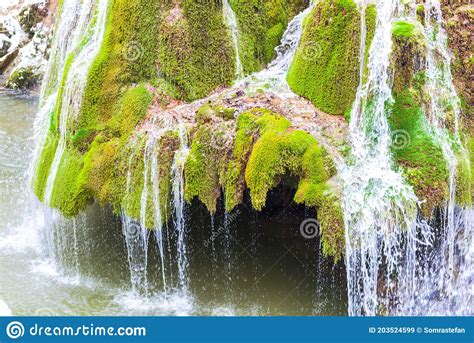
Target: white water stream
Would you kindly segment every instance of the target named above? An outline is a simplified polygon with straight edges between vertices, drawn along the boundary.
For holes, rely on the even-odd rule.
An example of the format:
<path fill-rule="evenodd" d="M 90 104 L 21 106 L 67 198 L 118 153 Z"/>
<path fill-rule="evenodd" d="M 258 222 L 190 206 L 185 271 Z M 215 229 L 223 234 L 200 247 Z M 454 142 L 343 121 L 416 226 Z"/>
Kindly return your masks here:
<path fill-rule="evenodd" d="M 224 19 L 227 25 L 231 31 L 233 45 L 235 53 L 236 80 L 238 80 L 244 77 L 244 72 L 243 67 L 240 56 L 239 49 L 239 33 L 237 19 L 235 14 L 232 8 L 227 0 L 223 0 L 223 11 Z"/>
<path fill-rule="evenodd" d="M 77 120 L 80 111 L 89 68 L 100 48 L 105 30 L 105 23 L 107 15 L 108 0 L 88 0 L 84 1 L 65 1 L 65 7 L 71 6 L 73 10 L 72 14 L 68 11 L 63 14 L 66 16 L 78 16 L 74 23 L 70 23 L 69 20 L 60 21 L 59 28 L 61 32 L 61 26 L 68 25 L 64 30 L 73 30 L 64 35 L 67 37 L 69 33 L 72 37 L 67 47 L 61 47 L 67 51 L 65 55 L 67 59 L 72 58 L 72 62 L 67 74 L 62 95 L 58 126 L 60 134 L 59 141 L 51 167 L 46 186 L 44 197 L 45 203 L 50 203 L 56 177 L 66 146 L 66 139 L 68 127 L 70 120 Z"/>
<path fill-rule="evenodd" d="M 266 69 L 251 75 L 242 80 L 239 84 L 245 84 L 251 91 L 259 88 L 268 89 L 275 92 L 283 94 L 292 93 L 287 83 L 286 78 L 303 33 L 303 19 L 310 13 L 314 6 L 313 1 L 310 1 L 309 6 L 304 10 L 295 16 L 289 23 L 278 46 L 275 49 L 277 55 L 275 59 L 268 65 Z"/>
<path fill-rule="evenodd" d="M 445 211 L 446 220 L 439 224 L 427 222 L 417 217 L 417 199 L 413 191 L 400 173 L 395 171 L 390 152 L 392 139 L 387 120 L 389 109 L 387 105 L 393 102 L 391 89 L 390 60 L 392 49 L 392 23 L 401 19 L 416 22 L 415 2 L 382 1 L 377 3 L 377 17 L 376 28 L 367 63 L 368 80 L 359 87 L 351 114 L 350 137 L 352 148 L 351 161 L 341 172 L 344 185 L 343 202 L 346 230 L 346 262 L 348 285 L 349 315 L 367 315 L 388 314 L 409 315 L 472 314 L 472 308 L 458 300 L 472 297 L 472 292 L 466 284 L 465 277 L 454 277 L 455 271 L 462 271 L 461 276 L 472 271 L 472 262 L 467 259 L 472 250 L 472 215 L 455 207 L 455 174 L 456 160 L 447 135 L 439 124 L 441 118 L 446 116 L 446 109 L 437 105 L 438 101 L 447 97 L 455 102 L 456 97 L 450 75 L 446 40 L 442 31 L 439 4 L 436 0 L 427 4 L 425 15 L 429 19 L 434 12 L 438 35 L 433 35 L 431 21 L 427 20 L 426 31 L 428 55 L 426 70 L 432 105 L 428 114 L 449 166 L 450 176 L 450 196 Z M 432 60 L 436 53 L 442 55 L 444 71 L 438 71 L 439 61 Z M 361 38 L 361 57 L 365 48 L 365 37 Z M 459 249 L 456 266 L 454 254 L 455 249 Z M 364 69 L 364 60 L 361 58 L 361 75 Z M 362 32 L 366 31 L 362 20 Z"/>

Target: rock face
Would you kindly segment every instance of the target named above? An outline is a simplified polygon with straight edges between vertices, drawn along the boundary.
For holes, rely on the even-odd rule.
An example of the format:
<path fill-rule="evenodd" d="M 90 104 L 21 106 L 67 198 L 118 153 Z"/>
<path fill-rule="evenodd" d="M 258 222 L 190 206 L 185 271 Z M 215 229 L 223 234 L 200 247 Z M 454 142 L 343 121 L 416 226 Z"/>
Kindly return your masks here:
<path fill-rule="evenodd" d="M 319 1 L 305 23 L 305 29 L 301 43 L 294 59 L 288 75 L 288 82 L 294 92 L 309 99 L 320 109 L 330 114 L 343 114 L 350 109 L 355 98 L 355 94 L 359 81 L 361 16 L 355 2 L 342 0 Z M 367 47 L 370 47 L 375 25 L 375 6 L 369 6 L 366 11 L 365 16 L 367 31 Z"/>
<path fill-rule="evenodd" d="M 473 54 L 474 34 L 474 5 L 467 1 L 455 1 L 445 0 L 442 2 L 443 10 L 443 14 L 445 19 L 449 45 L 454 55 L 453 65 L 452 65 L 454 81 L 457 88 L 466 102 L 470 107 L 474 106 L 474 58 Z"/>
<path fill-rule="evenodd" d="M 3 9 L 5 15 L 0 16 L 0 84 L 8 88 L 22 90 L 29 90 L 37 88 L 45 72 L 50 44 L 51 36 L 52 32 L 51 28 L 52 22 L 49 15 L 49 11 L 56 11 L 52 4 L 47 0 L 30 0 L 10 5 L 7 9 Z"/>

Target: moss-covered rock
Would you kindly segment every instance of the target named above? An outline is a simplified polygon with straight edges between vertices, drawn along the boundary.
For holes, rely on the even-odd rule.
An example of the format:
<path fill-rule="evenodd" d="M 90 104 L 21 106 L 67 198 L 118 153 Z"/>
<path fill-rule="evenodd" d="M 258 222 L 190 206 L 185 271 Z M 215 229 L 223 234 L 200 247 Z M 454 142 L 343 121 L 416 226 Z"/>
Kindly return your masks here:
<path fill-rule="evenodd" d="M 215 213 L 217 206 L 217 201 L 225 184 L 225 174 L 229 160 L 230 149 L 232 141 L 232 136 L 228 134 L 233 130 L 225 121 L 216 121 L 207 116 L 208 120 L 199 122 L 196 131 L 193 136 L 190 152 L 185 165 L 185 198 L 189 203 L 194 197 L 198 197 L 206 206 L 211 213 Z M 212 108 L 206 105 L 197 112 L 199 113 L 208 112 L 213 112 Z"/>
<path fill-rule="evenodd" d="M 416 89 L 406 88 L 395 96 L 395 102 L 389 119 L 394 133 L 394 142 L 392 149 L 396 163 L 401 166 L 408 182 L 412 185 L 419 200 L 424 202 L 422 206 L 423 215 L 430 217 L 434 209 L 442 205 L 448 196 L 448 185 L 449 171 L 441 147 L 429 131 L 429 124 L 423 111 L 421 99 Z"/>
<path fill-rule="evenodd" d="M 202 2 L 190 0 L 182 0 L 180 4 L 164 12 L 158 34 L 158 45 L 159 49 L 158 68 L 168 81 L 174 84 L 182 91 L 182 97 L 188 100 L 192 100 L 204 97 L 219 86 L 228 85 L 232 82 L 235 74 L 234 53 L 228 31 L 224 23 L 222 12 L 222 4 L 213 1 Z"/>
<path fill-rule="evenodd" d="M 114 0 L 110 2 L 103 43 L 89 69 L 79 117 L 67 122 L 65 149 L 54 185 L 51 205 L 58 208 L 67 216 L 73 216 L 82 210 L 87 203 L 95 198 L 113 204 L 118 209 L 125 195 L 130 137 L 153 103 L 156 108 L 165 108 L 175 99 L 192 99 L 205 96 L 216 87 L 229 84 L 234 74 L 233 55 L 230 39 L 222 17 L 222 5 L 217 2 L 205 3 L 186 0 L 176 1 Z M 34 189 L 39 198 L 43 199 L 47 181 L 58 143 L 63 94 L 69 70 L 78 52 L 85 45 L 81 44 L 68 55 L 58 90 L 56 105 L 51 115 L 50 129 L 34 182 Z M 160 185 L 164 199 L 170 189 L 168 173 L 176 139 L 164 139 L 160 147 L 155 147 L 164 157 L 162 173 L 166 179 Z M 125 207 L 125 212 L 138 220 L 139 213 L 137 195 L 144 186 L 136 184 L 133 188 L 131 205 Z M 143 174 L 143 162 L 134 163 L 134 174 Z M 217 109 L 217 113 L 228 118 L 232 115 Z M 139 144 L 137 150 L 145 147 Z M 80 176 L 74 180 L 72 175 Z"/>
<path fill-rule="evenodd" d="M 415 74 L 420 68 L 425 59 L 425 52 L 426 48 L 422 30 L 423 29 L 416 24 L 403 21 L 396 21 L 392 27 L 392 34 L 393 46 L 391 58 L 392 62 L 392 67 L 394 75 L 393 86 L 393 91 L 397 93 L 402 91 L 406 86 L 412 83 L 412 79 Z M 419 73 L 418 78 L 423 77 L 423 75 Z"/>
<path fill-rule="evenodd" d="M 434 209 L 443 207 L 449 196 L 449 181 L 450 171 L 443 152 L 441 139 L 435 134 L 435 130 L 431 125 L 426 116 L 425 109 L 430 109 L 429 96 L 425 91 L 426 74 L 422 71 L 418 71 L 425 61 L 425 45 L 422 32 L 417 24 L 401 21 L 394 23 L 392 30 L 393 42 L 392 61 L 394 102 L 389 119 L 393 134 L 392 150 L 396 163 L 401 166 L 406 179 L 413 187 L 417 196 L 422 203 L 421 208 L 423 215 L 428 218 L 432 216 Z M 457 160 L 456 173 L 456 202 L 463 206 L 471 206 L 472 188 L 467 161 L 463 156 L 463 149 L 455 139 L 450 139 L 451 144 Z M 448 101 L 443 109 L 447 118 L 446 125 L 448 130 L 452 130 L 454 117 L 450 116 L 453 107 Z M 453 134 L 446 130 L 448 136 Z"/>
<path fill-rule="evenodd" d="M 27 67 L 25 68 L 21 67 L 14 70 L 5 83 L 5 87 L 7 88 L 19 90 L 26 90 L 31 89 L 38 85 L 41 79 L 41 75 L 39 75 L 37 71 L 32 67 Z"/>
<path fill-rule="evenodd" d="M 296 179 L 295 187 L 296 191 L 294 198 L 295 202 L 318 208 L 318 218 L 320 222 L 324 254 L 334 256 L 337 261 L 342 256 L 344 228 L 342 213 L 340 206 L 340 199 L 328 181 L 331 176 L 327 171 L 333 169 L 328 164 L 327 152 L 320 146 L 315 138 L 305 131 L 292 129 L 289 121 L 282 116 L 265 109 L 254 109 L 241 114 L 238 120 L 232 158 L 228 165 L 226 176 L 226 209 L 230 211 L 242 201 L 244 188 L 249 188 L 253 207 L 259 211 L 265 206 L 267 193 L 285 178 Z"/>
<path fill-rule="evenodd" d="M 342 114 L 350 108 L 354 100 L 359 82 L 361 18 L 357 5 L 351 0 L 321 0 L 316 6 L 305 21 L 303 36 L 301 42 L 289 71 L 287 79 L 290 86 L 294 92 L 309 99 L 319 108 L 325 112 L 333 114 Z M 368 6 L 366 10 L 367 45 L 367 52 L 374 33 L 375 23 L 375 6 Z"/>
<path fill-rule="evenodd" d="M 229 2 L 235 13 L 238 21 L 239 31 L 239 50 L 245 74 L 249 74 L 262 69 L 275 57 L 275 48 L 279 43 L 288 24 L 295 15 L 306 8 L 309 4 L 309 0 L 273 0 L 269 1 L 257 0 L 230 0 Z"/>

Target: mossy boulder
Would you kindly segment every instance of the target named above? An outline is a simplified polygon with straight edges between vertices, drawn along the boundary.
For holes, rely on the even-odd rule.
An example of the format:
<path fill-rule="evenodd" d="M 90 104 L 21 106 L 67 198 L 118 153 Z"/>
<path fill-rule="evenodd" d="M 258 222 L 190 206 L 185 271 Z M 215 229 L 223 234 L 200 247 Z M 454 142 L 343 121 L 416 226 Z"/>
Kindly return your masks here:
<path fill-rule="evenodd" d="M 262 69 L 275 58 L 275 49 L 279 44 L 285 30 L 288 24 L 293 18 L 297 14 L 306 8 L 309 4 L 309 0 L 273 0 L 269 1 L 257 0 L 230 0 L 229 2 L 237 17 L 239 30 L 239 50 L 245 74 L 249 74 Z"/>
<path fill-rule="evenodd" d="M 38 85 L 41 80 L 41 76 L 35 68 L 30 66 L 31 67 L 21 67 L 14 70 L 6 81 L 5 86 L 7 88 L 19 90 L 27 90 L 32 89 Z"/>
<path fill-rule="evenodd" d="M 327 113 L 336 114 L 342 114 L 350 108 L 354 100 L 359 81 L 360 69 L 360 53 L 361 15 L 354 1 L 350 0 L 322 0 L 317 4 L 304 23 L 304 32 L 301 42 L 289 71 L 287 79 L 290 86 L 294 92 L 311 100 L 315 106 Z M 376 12 L 374 6 L 368 6 L 365 13 L 367 33 L 366 44 L 367 52 L 374 33 Z"/>
<path fill-rule="evenodd" d="M 417 90 L 413 88 L 407 88 L 395 95 L 395 100 L 389 120 L 392 127 L 393 137 L 392 151 L 396 162 L 401 167 L 407 180 L 413 187 L 417 196 L 422 203 L 422 211 L 426 218 L 430 218 L 434 209 L 443 205 L 448 196 L 448 186 L 449 173 L 447 164 L 440 145 L 429 131 L 429 124 L 424 113 L 420 96 Z"/>
<path fill-rule="evenodd" d="M 267 193 L 285 178 L 295 180 L 294 187 L 296 191 L 294 198 L 295 202 L 318 208 L 318 218 L 320 222 L 324 254 L 334 256 L 337 261 L 342 255 L 343 243 L 343 219 L 338 195 L 328 181 L 332 175 L 327 172 L 332 169 L 328 164 L 327 152 L 320 146 L 315 138 L 305 131 L 292 129 L 290 122 L 282 116 L 265 109 L 254 109 L 240 115 L 237 126 L 236 137 L 234 141 L 233 156 L 228 166 L 226 180 L 226 207 L 229 211 L 242 200 L 244 186 L 249 189 L 253 207 L 259 211 L 265 206 Z"/>
<path fill-rule="evenodd" d="M 202 2 L 190 0 L 181 0 L 175 7 L 167 9 L 161 14 L 162 18 L 159 27 L 157 39 L 158 47 L 158 69 L 168 81 L 181 90 L 183 99 L 191 100 L 202 98 L 218 87 L 224 85 L 230 85 L 235 75 L 234 53 L 228 30 L 224 23 L 221 3 L 213 1 Z"/>
<path fill-rule="evenodd" d="M 396 21 L 392 27 L 392 34 L 393 46 L 391 58 L 392 62 L 392 69 L 394 74 L 393 87 L 394 92 L 401 92 L 407 85 L 411 84 L 414 75 L 421 67 L 425 60 L 425 50 L 426 52 L 425 40 L 423 36 L 422 27 L 417 23 L 411 23 L 403 21 Z"/>

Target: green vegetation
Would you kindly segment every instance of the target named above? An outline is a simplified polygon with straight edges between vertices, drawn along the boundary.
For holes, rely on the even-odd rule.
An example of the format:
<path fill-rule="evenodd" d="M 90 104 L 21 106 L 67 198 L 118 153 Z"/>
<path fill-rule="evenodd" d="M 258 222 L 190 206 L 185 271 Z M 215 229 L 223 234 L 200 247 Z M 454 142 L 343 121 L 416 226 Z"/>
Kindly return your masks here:
<path fill-rule="evenodd" d="M 359 57 L 360 53 L 360 24 L 361 16 L 353 0 L 323 0 L 318 3 L 305 22 L 303 37 L 292 64 L 287 78 L 290 86 L 294 92 L 309 99 L 322 111 L 333 114 L 343 114 L 350 108 L 354 100 L 359 81 L 360 67 Z M 367 40 L 367 55 L 374 32 L 376 11 L 374 6 L 369 6 L 366 10 Z"/>
<path fill-rule="evenodd" d="M 274 48 L 278 45 L 289 22 L 298 13 L 308 6 L 308 0 L 272 0 L 268 1 L 256 0 L 230 0 L 229 2 L 235 13 L 238 21 L 240 37 L 239 38 L 239 50 L 245 74 L 249 74 L 262 69 L 275 57 L 275 53 Z"/>
<path fill-rule="evenodd" d="M 250 191 L 253 207 L 260 211 L 265 205 L 268 191 L 277 186 L 284 177 L 291 176 L 299 179 L 296 187 L 295 202 L 318 208 L 318 219 L 320 220 L 324 254 L 334 256 L 337 261 L 342 255 L 343 220 L 338 198 L 327 182 L 330 177 L 326 167 L 327 156 L 325 150 L 321 148 L 315 138 L 305 131 L 291 129 L 290 122 L 282 116 L 265 109 L 255 109 L 242 114 L 239 118 L 232 159 L 227 170 L 226 205 L 228 210 L 242 199 L 243 185 L 242 178 L 245 173 L 245 182 Z"/>
<path fill-rule="evenodd" d="M 448 194 L 448 178 L 449 174 L 446 162 L 441 148 L 429 131 L 429 125 L 422 108 L 422 104 L 416 89 L 411 88 L 407 88 L 395 97 L 395 102 L 390 118 L 390 122 L 395 135 L 399 134 L 403 135 L 401 144 L 397 144 L 395 136 L 392 148 L 396 163 L 401 166 L 408 181 L 414 188 L 419 200 L 424 201 L 422 209 L 425 216 L 430 217 L 434 208 L 441 205 L 445 200 Z"/>
<path fill-rule="evenodd" d="M 225 25 L 222 13 L 222 5 L 217 2 L 186 0 L 182 0 L 181 5 L 171 8 L 163 13 L 156 41 L 158 48 L 158 68 L 168 81 L 180 89 L 183 99 L 192 100 L 204 97 L 219 86 L 231 84 L 235 74 L 234 53 L 228 30 Z"/>
<path fill-rule="evenodd" d="M 33 67 L 23 67 L 15 70 L 9 77 L 5 84 L 6 89 L 7 88 L 21 90 L 31 89 L 38 85 L 39 81 L 40 81 L 40 77 Z"/>
<path fill-rule="evenodd" d="M 194 197 L 198 197 L 206 206 L 211 213 L 215 213 L 217 206 L 217 201 L 221 193 L 221 189 L 225 183 L 225 173 L 227 168 L 228 158 L 226 145 L 230 143 L 228 132 L 231 128 L 224 122 L 218 122 L 212 121 L 209 116 L 207 121 L 199 123 L 196 131 L 194 135 L 188 158 L 185 164 L 185 198 L 189 203 Z M 205 106 L 198 112 L 201 113 L 211 110 L 209 106 Z"/>
<path fill-rule="evenodd" d="M 112 0 L 109 5 L 108 17 L 102 45 L 89 70 L 80 113 L 77 120 L 67 122 L 66 150 L 62 158 L 54 186 L 51 205 L 58 208 L 67 216 L 74 216 L 94 198 L 111 203 L 118 209 L 123 199 L 126 186 L 126 168 L 129 156 L 128 143 L 131 135 L 144 117 L 153 101 L 164 108 L 174 99 L 191 99 L 205 96 L 216 87 L 229 84 L 234 74 L 233 55 L 227 30 L 223 22 L 221 6 L 214 3 L 210 5 L 189 0 L 152 2 L 141 0 Z M 52 113 L 50 129 L 34 182 L 34 189 L 39 198 L 43 199 L 46 183 L 59 139 L 59 124 L 61 116 L 63 95 L 69 70 L 79 50 L 83 48 L 90 34 L 90 30 L 85 34 L 78 47 L 68 56 L 58 89 L 58 100 Z M 175 149 L 169 150 L 178 139 L 174 136 L 163 140 L 159 149 L 163 149 L 164 158 L 162 174 L 168 175 Z M 132 204 L 125 210 L 138 219 L 136 195 L 143 186 L 136 185 L 133 189 Z M 164 180 L 161 184 L 163 199 L 169 193 L 170 183 Z M 134 164 L 134 177 L 143 170 L 143 162 Z M 143 156 L 143 145 L 137 155 Z M 93 26 L 96 19 L 92 19 Z"/>
<path fill-rule="evenodd" d="M 415 32 L 415 24 L 404 21 L 398 21 L 393 24 L 392 31 L 393 36 L 397 38 L 403 37 L 404 38 L 409 38 L 413 36 Z"/>

